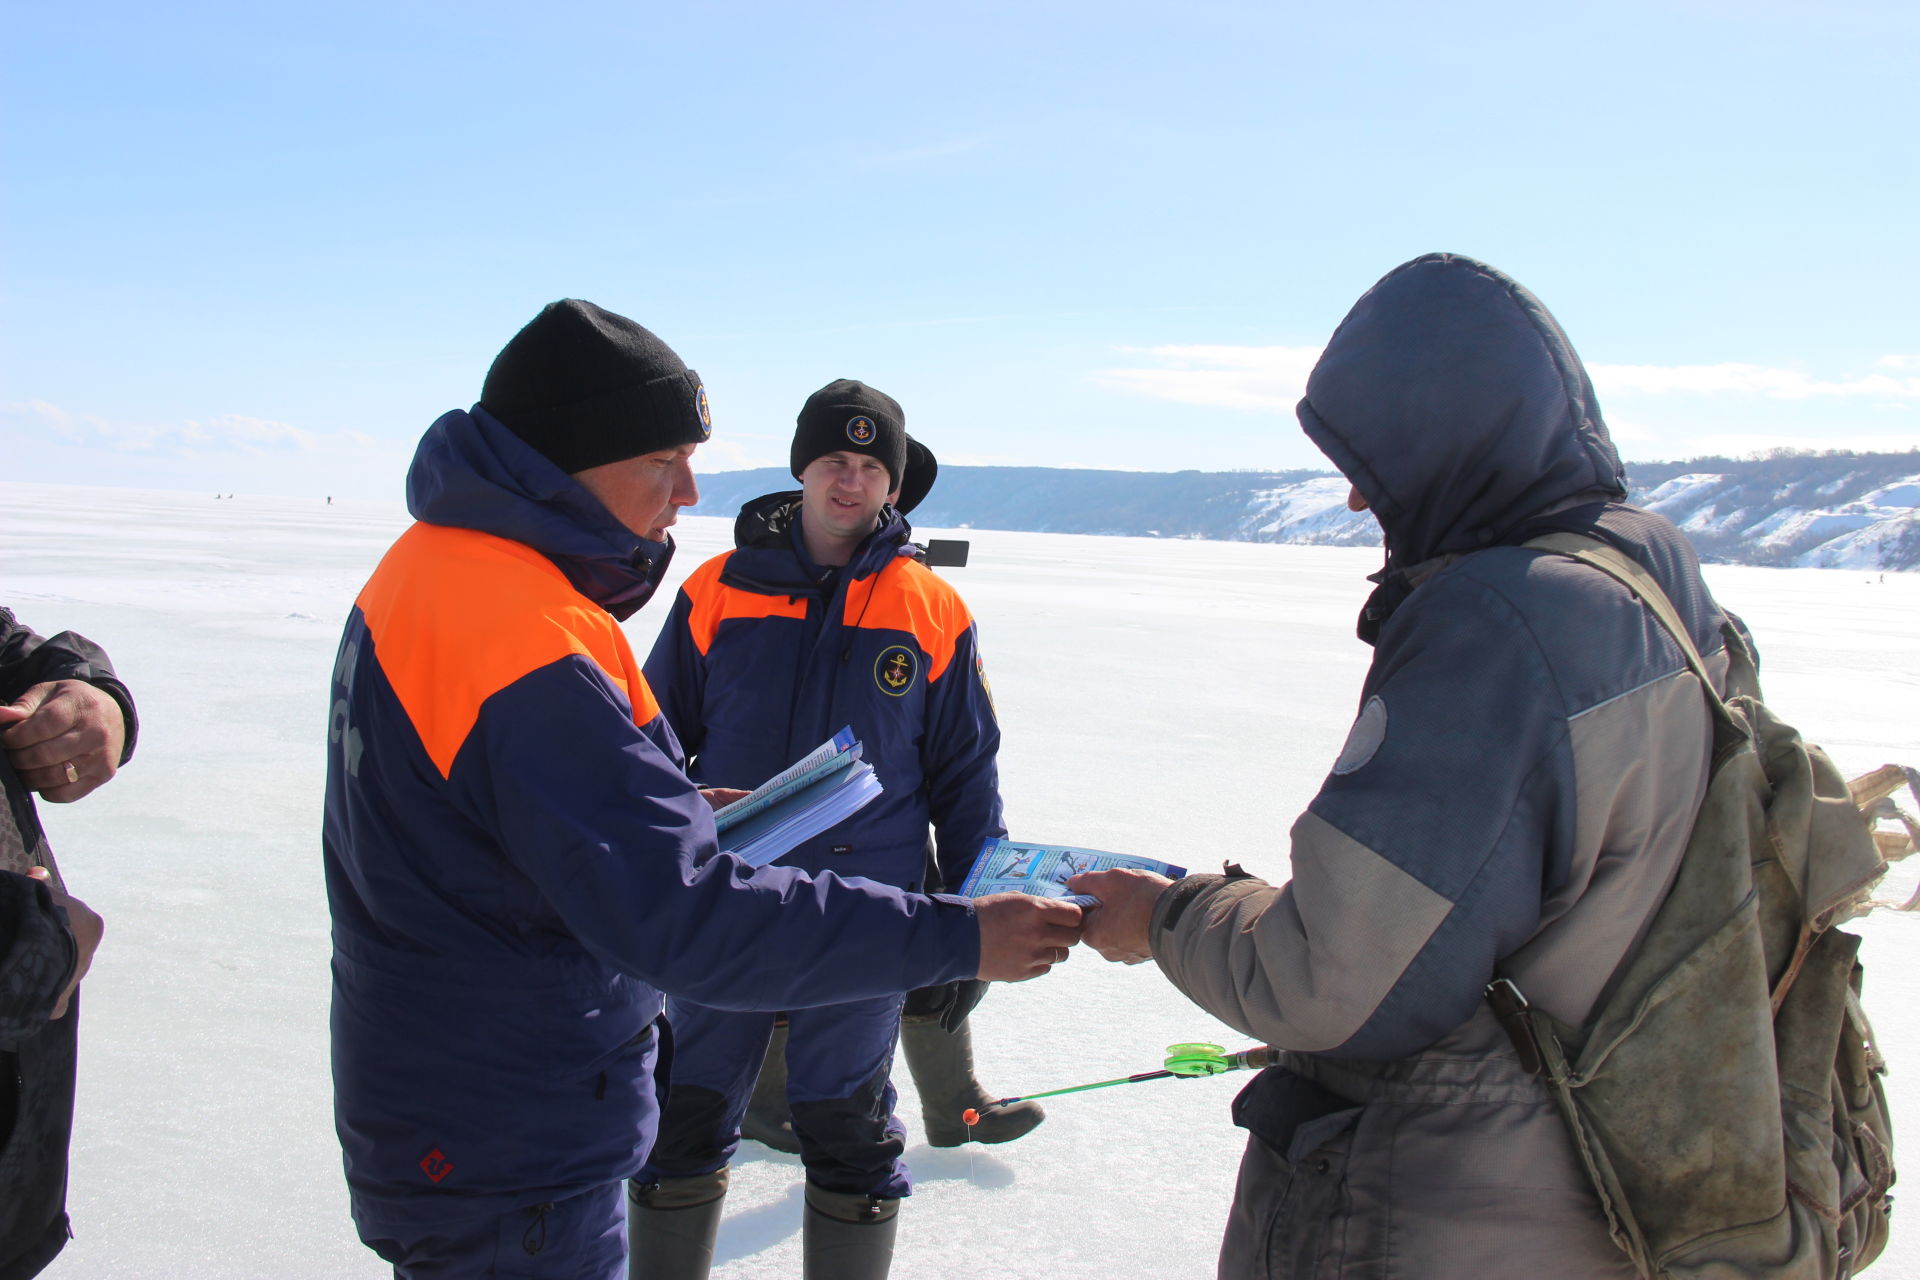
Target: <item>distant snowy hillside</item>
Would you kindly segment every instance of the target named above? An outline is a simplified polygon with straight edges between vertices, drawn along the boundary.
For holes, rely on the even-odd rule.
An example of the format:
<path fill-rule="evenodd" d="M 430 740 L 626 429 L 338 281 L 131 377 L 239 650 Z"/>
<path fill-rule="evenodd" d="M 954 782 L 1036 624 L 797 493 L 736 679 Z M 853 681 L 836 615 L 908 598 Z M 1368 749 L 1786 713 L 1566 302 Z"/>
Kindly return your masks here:
<path fill-rule="evenodd" d="M 1047 468 L 946 466 L 935 491 L 911 517 L 918 526 L 1351 546 L 1378 545 L 1380 532 L 1371 515 L 1346 510 L 1347 482 L 1328 471 L 1151 473 Z M 1635 463 L 1627 468 L 1632 502 L 1664 514 L 1681 526 L 1710 561 L 1770 566 L 1902 570 L 1920 569 L 1920 450 L 1902 454 L 1785 454 L 1755 459 L 1696 459 L 1682 463 Z M 757 495 L 798 486 L 784 470 L 771 468 L 703 476 L 700 514 L 724 516 Z"/>
<path fill-rule="evenodd" d="M 1789 456 L 1740 461 L 1709 459 L 1680 464 L 1639 464 L 1628 469 L 1635 501 L 1676 521 L 1708 558 L 1754 565 L 1888 570 L 1920 568 L 1920 451 L 1905 454 Z"/>

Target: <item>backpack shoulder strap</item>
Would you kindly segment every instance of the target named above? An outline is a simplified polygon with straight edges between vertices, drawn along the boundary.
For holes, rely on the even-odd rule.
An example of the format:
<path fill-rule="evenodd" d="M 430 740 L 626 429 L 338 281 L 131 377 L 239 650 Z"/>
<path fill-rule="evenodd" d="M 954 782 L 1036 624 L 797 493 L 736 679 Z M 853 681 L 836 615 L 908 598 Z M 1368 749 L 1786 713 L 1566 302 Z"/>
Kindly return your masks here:
<path fill-rule="evenodd" d="M 1696 645 L 1670 601 L 1651 574 L 1629 556 L 1601 540 L 1575 533 L 1557 532 L 1530 539 L 1523 546 L 1572 557 L 1620 582 L 1648 609 L 1677 646 L 1699 684 L 1715 718 L 1717 738 L 1730 730 L 1741 737 L 1746 736 L 1715 688 Z"/>

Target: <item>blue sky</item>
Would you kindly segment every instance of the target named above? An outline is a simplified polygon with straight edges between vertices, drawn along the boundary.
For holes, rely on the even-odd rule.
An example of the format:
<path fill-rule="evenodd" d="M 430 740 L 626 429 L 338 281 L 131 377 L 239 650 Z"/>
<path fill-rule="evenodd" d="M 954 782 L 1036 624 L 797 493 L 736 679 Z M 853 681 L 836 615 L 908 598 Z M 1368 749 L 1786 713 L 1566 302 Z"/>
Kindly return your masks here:
<path fill-rule="evenodd" d="M 66 5 L 0 0 L 0 470 L 8 479 L 393 498 L 417 436 L 440 411 L 472 403 L 491 355 L 548 300 L 578 295 L 634 317 L 669 341 L 708 382 L 716 419 L 709 470 L 778 463 L 805 394 L 839 376 L 891 391 L 943 461 L 1171 470 L 1323 466 L 1291 416 L 1306 367 L 1354 298 L 1397 262 L 1439 248 L 1486 258 L 1541 295 L 1594 370 L 1607 416 L 1629 460 L 1779 447 L 1920 447 L 1920 130 L 1920 10 L 1910 3 L 1413 4 L 1069 3 L 421 3 Z"/>

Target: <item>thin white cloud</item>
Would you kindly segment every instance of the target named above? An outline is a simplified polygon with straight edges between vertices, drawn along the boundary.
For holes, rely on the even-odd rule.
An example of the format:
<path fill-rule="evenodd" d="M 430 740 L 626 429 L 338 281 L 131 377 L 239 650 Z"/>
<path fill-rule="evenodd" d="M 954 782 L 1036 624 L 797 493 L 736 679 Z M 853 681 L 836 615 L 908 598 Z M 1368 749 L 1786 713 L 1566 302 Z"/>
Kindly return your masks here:
<path fill-rule="evenodd" d="M 1201 345 L 1167 345 L 1136 352 L 1159 360 L 1159 367 L 1112 368 L 1097 371 L 1090 376 L 1095 383 L 1132 394 L 1189 404 L 1257 411 L 1291 411 L 1304 392 L 1306 379 L 1321 353 L 1320 347 Z"/>
<path fill-rule="evenodd" d="M 344 439 L 363 443 L 370 438 L 348 431 L 328 438 L 283 422 L 236 414 L 164 424 L 118 421 L 70 411 L 43 400 L 0 404 L 0 424 L 11 430 L 46 432 L 70 444 L 129 453 L 165 453 L 170 454 L 231 452 L 260 453 L 311 453 L 327 446 L 329 439 Z"/>
<path fill-rule="evenodd" d="M 1920 430 L 1903 433 L 1823 432 L 1817 435 L 1801 434 L 1792 435 L 1732 432 L 1690 436 L 1675 441 L 1678 449 L 1668 451 L 1667 457 L 1713 456 L 1741 458 L 1777 449 L 1849 451 L 1863 453 L 1900 453 L 1920 448 Z"/>
<path fill-rule="evenodd" d="M 1133 394 L 1190 404 L 1251 410 L 1290 410 L 1304 392 L 1305 382 L 1322 349 L 1314 347 L 1269 347 L 1192 344 L 1130 349 L 1131 353 L 1153 358 L 1158 364 L 1098 370 L 1090 376 L 1095 383 Z M 1895 371 L 1822 378 L 1799 369 L 1735 362 L 1704 365 L 1648 365 L 1596 364 L 1588 367 L 1598 389 L 1604 394 L 1668 395 L 1672 394 L 1755 395 L 1780 401 L 1835 397 L 1920 400 L 1920 355 L 1886 355 L 1875 361 L 1879 368 Z M 1914 369 L 1915 376 L 1900 375 Z"/>
<path fill-rule="evenodd" d="M 730 432 L 723 436 L 719 434 L 699 446 L 694 463 L 696 475 L 786 465 L 789 459 L 786 439 L 762 434 Z"/>
<path fill-rule="evenodd" d="M 400 490 L 414 440 L 384 437 L 357 430 L 317 432 L 279 421 L 239 414 L 158 423 L 117 420 L 71 410 L 45 401 L 0 403 L 0 456 L 7 460 L 10 478 L 154 488 L 210 488 L 268 494 L 349 495 L 390 499 Z"/>
<path fill-rule="evenodd" d="M 983 136 L 962 136 L 946 140 L 866 157 L 862 162 L 868 168 L 886 168 L 912 165 L 933 159 L 980 150 L 986 144 Z"/>
<path fill-rule="evenodd" d="M 1635 419 L 1622 419 L 1610 414 L 1604 414 L 1608 434 L 1617 445 L 1636 445 L 1655 442 L 1662 438 L 1661 432 Z"/>
<path fill-rule="evenodd" d="M 191 420 L 186 424 L 196 439 L 213 448 L 235 448 L 250 451 L 287 451 L 310 452 L 321 445 L 321 436 L 286 423 L 240 415 L 224 415 L 204 422 Z"/>
<path fill-rule="evenodd" d="M 1588 368 L 1598 389 L 1604 394 L 1754 394 L 1773 399 L 1800 400 L 1818 397 L 1870 397 L 1920 400 L 1920 377 L 1902 377 L 1878 373 L 1824 380 L 1797 369 L 1731 362 L 1708 365 L 1593 365 Z M 1887 357 L 1878 362 L 1892 368 L 1905 368 L 1904 357 Z"/>

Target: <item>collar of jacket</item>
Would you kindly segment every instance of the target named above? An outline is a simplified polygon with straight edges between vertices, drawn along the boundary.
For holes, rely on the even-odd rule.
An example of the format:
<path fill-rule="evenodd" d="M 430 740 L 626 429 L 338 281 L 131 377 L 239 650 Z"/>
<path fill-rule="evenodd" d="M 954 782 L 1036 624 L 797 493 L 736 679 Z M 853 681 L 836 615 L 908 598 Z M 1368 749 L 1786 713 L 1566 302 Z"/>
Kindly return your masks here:
<path fill-rule="evenodd" d="M 1517 546 L 1545 533 L 1560 531 L 1578 532 L 1606 540 L 1631 555 L 1635 549 L 1601 525 L 1606 514 L 1623 508 L 1606 493 L 1590 491 L 1550 504 L 1505 533 L 1497 545 Z M 1375 644 L 1386 620 L 1418 587 L 1465 554 L 1456 552 L 1434 556 L 1411 566 L 1396 566 L 1390 554 L 1386 565 L 1367 579 L 1377 585 L 1362 608 L 1356 635 L 1370 645 Z"/>
<path fill-rule="evenodd" d="M 753 499 L 742 508 L 735 522 L 736 550 L 729 556 L 720 576 L 721 584 L 764 595 L 802 596 L 826 593 L 826 583 L 855 581 L 881 572 L 907 543 L 912 530 L 902 515 L 892 506 L 883 507 L 879 526 L 858 547 L 845 567 L 823 578 L 813 571 L 799 550 L 802 493 L 787 490 Z"/>
<path fill-rule="evenodd" d="M 579 592 L 623 622 L 647 602 L 663 576 L 675 550 L 670 536 L 664 545 L 642 538 L 622 525 L 590 493 L 476 404 L 471 411 L 449 411 L 433 423 L 419 443 L 407 480 L 408 510 L 419 521 L 487 533 L 529 546 L 550 560 Z"/>

